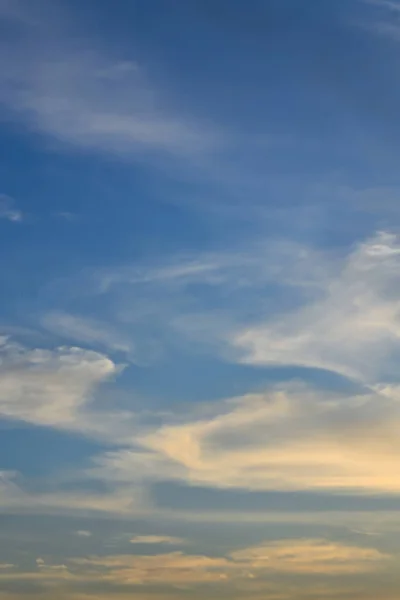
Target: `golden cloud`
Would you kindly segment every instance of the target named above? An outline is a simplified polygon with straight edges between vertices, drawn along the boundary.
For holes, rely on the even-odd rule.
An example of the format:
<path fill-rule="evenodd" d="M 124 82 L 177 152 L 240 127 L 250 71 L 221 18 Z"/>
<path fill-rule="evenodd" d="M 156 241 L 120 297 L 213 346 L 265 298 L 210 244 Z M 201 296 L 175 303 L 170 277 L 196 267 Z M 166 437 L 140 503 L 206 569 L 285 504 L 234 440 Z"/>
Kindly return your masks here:
<path fill-rule="evenodd" d="M 165 425 L 141 437 L 139 441 L 144 449 L 140 452 L 128 449 L 108 453 L 96 459 L 97 464 L 93 474 L 113 481 L 129 483 L 134 472 L 138 478 L 182 480 L 191 484 L 222 488 L 239 488 L 251 490 L 274 490 L 352 491 L 359 493 L 400 493 L 400 441 L 398 435 L 400 424 L 400 394 L 397 388 L 387 386 L 361 395 L 347 396 L 308 389 L 304 387 L 291 386 L 261 394 L 250 395 L 214 404 L 214 414 L 206 418 Z"/>

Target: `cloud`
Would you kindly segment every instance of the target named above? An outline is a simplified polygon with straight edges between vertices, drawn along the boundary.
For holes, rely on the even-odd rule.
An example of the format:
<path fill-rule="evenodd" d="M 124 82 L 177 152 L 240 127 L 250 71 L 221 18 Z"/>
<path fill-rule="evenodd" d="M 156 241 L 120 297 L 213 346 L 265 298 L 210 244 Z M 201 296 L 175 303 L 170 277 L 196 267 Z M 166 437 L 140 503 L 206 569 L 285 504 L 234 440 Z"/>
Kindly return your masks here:
<path fill-rule="evenodd" d="M 397 430 L 400 425 L 399 396 L 397 388 L 386 388 L 379 391 L 352 396 L 339 395 L 295 386 L 282 388 L 262 394 L 254 394 L 214 404 L 207 418 L 176 416 L 177 423 L 166 424 L 137 438 L 136 445 L 142 445 L 142 450 L 126 448 L 108 452 L 94 458 L 93 476 L 117 483 L 129 483 L 134 472 L 136 480 L 173 480 L 201 486 L 255 490 L 351 491 L 355 493 L 400 493 L 400 479 L 396 475 L 400 454 Z"/>
<path fill-rule="evenodd" d="M 8 11 L 5 18 L 13 18 L 16 25 L 13 37 L 4 37 L 0 47 L 2 56 L 9 56 L 0 62 L 2 72 L 0 101 L 12 117 L 23 122 L 31 129 L 79 148 L 136 158 L 151 154 L 187 158 L 211 150 L 221 142 L 215 129 L 184 116 L 179 110 L 167 109 L 163 99 L 150 83 L 144 69 L 139 67 L 135 61 L 104 55 L 101 49 L 90 43 L 88 34 L 84 41 L 64 6 L 58 5 L 58 12 L 46 1 L 33 6 L 27 2 L 20 2 L 26 18 L 20 19 L 20 12 L 13 14 Z"/>
<path fill-rule="evenodd" d="M 139 535 L 133 537 L 130 541 L 130 543 L 135 544 L 159 544 L 178 545 L 185 544 L 185 539 L 169 536 L 145 535 Z"/>
<path fill-rule="evenodd" d="M 86 514 L 130 516 L 151 513 L 152 505 L 144 490 L 134 485 L 118 487 L 114 489 L 106 489 L 102 491 L 88 491 L 83 487 L 76 489 L 76 482 L 82 486 L 82 478 L 77 473 L 75 478 L 68 481 L 74 489 L 65 488 L 65 482 L 61 489 L 57 489 L 57 484 L 54 491 L 38 490 L 33 490 L 26 486 L 23 478 L 15 472 L 0 472 L 0 508 L 11 514 L 42 514 L 51 515 L 58 514 L 69 515 Z M 84 537 L 82 532 L 75 534 Z"/>
<path fill-rule="evenodd" d="M 107 581 L 127 585 L 138 584 L 143 585 L 162 583 L 172 585 L 216 582 L 227 579 L 226 569 L 230 567 L 228 559 L 221 557 L 211 557 L 200 555 L 190 555 L 179 552 L 147 556 L 143 555 L 120 555 L 84 558 L 71 561 L 74 565 L 82 566 L 88 574 L 97 575 L 103 583 Z"/>
<path fill-rule="evenodd" d="M 362 25 L 366 30 L 395 42 L 400 41 L 400 25 L 398 18 L 400 15 L 400 3 L 395 0 L 364 0 L 364 4 L 368 5 L 376 9 L 377 13 L 367 24 L 364 20 Z"/>
<path fill-rule="evenodd" d="M 14 203 L 12 199 L 8 196 L 4 194 L 0 194 L 0 219 L 4 219 L 13 222 L 18 222 L 22 221 L 23 217 L 22 212 L 14 207 Z"/>
<path fill-rule="evenodd" d="M 183 295 L 184 300 L 160 317 L 175 335 L 183 318 L 194 343 L 204 336 L 207 344 L 219 339 L 219 350 L 234 360 L 257 365 L 297 366 L 329 370 L 357 381 L 359 392 L 338 393 L 288 384 L 260 393 L 215 403 L 200 416 L 191 413 L 169 414 L 169 421 L 162 426 L 140 426 L 123 438 L 125 447 L 95 456 L 87 475 L 117 485 L 128 485 L 135 481 L 145 482 L 170 480 L 218 488 L 238 488 L 250 490 L 270 490 L 353 491 L 359 493 L 399 493 L 400 481 L 395 475 L 400 454 L 396 431 L 399 424 L 399 391 L 396 385 L 400 355 L 400 244 L 396 235 L 382 232 L 357 245 L 347 254 L 325 254 L 297 245 L 275 244 L 270 248 L 260 245 L 242 253 L 203 256 L 197 260 L 178 261 L 152 268 L 123 270 L 114 274 L 98 292 L 122 291 L 132 299 L 125 286 L 138 296 L 143 292 L 152 322 L 151 296 L 163 299 Z M 225 289 L 223 314 L 229 313 L 228 323 L 221 323 L 211 304 L 194 327 L 189 322 L 198 316 L 196 300 L 201 304 L 203 297 L 191 296 L 193 283 L 206 285 L 217 295 Z M 248 325 L 247 301 L 254 294 L 259 299 Z M 279 301 L 283 289 L 290 295 L 290 304 Z M 136 317 L 142 323 L 144 316 L 140 312 Z M 236 300 L 243 291 L 243 303 Z M 269 264 L 267 259 L 271 253 L 274 258 Z M 186 303 L 186 293 L 192 300 Z"/>
<path fill-rule="evenodd" d="M 323 251 L 300 244 L 278 241 L 253 243 L 232 251 L 202 253 L 196 257 L 181 256 L 159 265 L 125 267 L 99 271 L 86 279 L 89 294 L 105 296 L 112 308 L 114 327 L 130 334 L 139 346 L 152 335 L 160 343 L 190 341 L 193 348 L 203 347 L 233 362 L 269 366 L 292 366 L 329 370 L 367 385 L 396 379 L 398 361 L 400 357 L 400 313 L 398 275 L 400 271 L 400 244 L 397 236 L 387 232 L 379 232 L 349 250 Z"/>
<path fill-rule="evenodd" d="M 275 239 L 271 240 L 258 239 L 257 241 L 237 244 L 233 250 L 224 250 L 218 249 L 194 255 L 184 254 L 168 258 L 158 264 L 139 265 L 99 270 L 92 276 L 94 291 L 105 293 L 117 285 L 130 285 L 135 286 L 144 285 L 148 287 L 161 285 L 173 290 L 182 290 L 193 284 L 203 284 L 215 287 L 223 286 L 249 289 L 256 286 L 264 285 L 278 279 L 287 284 L 308 287 L 319 283 L 328 273 L 321 268 L 321 259 L 313 249 L 292 241 Z"/>
<path fill-rule="evenodd" d="M 91 537 L 92 535 L 92 533 L 90 531 L 86 530 L 78 530 L 74 532 L 75 535 L 79 537 Z"/>
<path fill-rule="evenodd" d="M 365 0 L 368 5 L 375 6 L 375 7 L 385 9 L 396 13 L 400 13 L 400 3 L 395 1 L 396 0 Z"/>
<path fill-rule="evenodd" d="M 186 554 L 179 552 L 151 555 L 118 555 L 71 558 L 60 564 L 48 564 L 41 558 L 37 559 L 37 571 L 30 573 L 6 574 L 0 573 L 0 581 L 15 578 L 37 580 L 45 582 L 60 581 L 86 585 L 91 582 L 97 582 L 103 585 L 136 586 L 149 586 L 154 585 L 191 587 L 210 583 L 225 587 L 232 582 L 251 580 L 264 577 L 271 573 L 285 573 L 314 575 L 322 572 L 334 575 L 340 575 L 352 573 L 364 573 L 384 567 L 390 557 L 372 548 L 364 548 L 321 540 L 287 540 L 283 542 L 270 542 L 260 546 L 234 551 L 228 556 L 213 557 L 205 555 Z"/>
<path fill-rule="evenodd" d="M 277 307 L 265 315 L 262 302 L 253 326 L 239 324 L 247 319 L 241 304 L 233 306 L 231 327 L 215 332 L 226 345 L 242 352 L 230 358 L 256 364 L 325 368 L 358 380 L 360 392 L 337 393 L 305 386 L 287 384 L 264 392 L 216 402 L 200 414 L 189 410 L 185 413 L 153 416 L 164 425 L 142 424 L 130 410 L 105 412 L 90 401 L 97 386 L 118 374 L 118 367 L 103 354 L 77 348 L 61 348 L 57 350 L 29 350 L 5 346 L 3 363 L 0 370 L 0 412 L 6 416 L 100 436 L 109 441 L 118 440 L 120 447 L 93 457 L 91 467 L 85 470 L 84 477 L 106 482 L 116 493 L 100 501 L 112 508 L 116 503 L 128 511 L 131 486 L 145 486 L 154 481 L 182 481 L 191 485 L 252 490 L 352 491 L 359 493 L 400 493 L 400 480 L 396 475 L 400 452 L 396 431 L 400 424 L 398 388 L 395 383 L 400 346 L 400 306 L 399 302 L 400 246 L 396 235 L 381 233 L 356 247 L 347 255 L 328 258 L 300 247 L 282 245 L 273 264 L 263 270 L 265 254 L 250 253 L 238 260 L 228 254 L 197 262 L 208 268 L 193 268 L 193 261 L 122 274 L 122 281 L 135 286 L 145 280 L 145 289 L 160 296 L 159 285 L 185 293 L 191 283 L 204 281 L 213 288 L 242 289 L 250 293 L 285 283 L 297 298 L 288 309 Z M 56 313 L 56 321 L 93 341 L 108 335 L 93 324 L 88 328 L 63 313 Z M 312 273 L 304 288 L 302 273 Z"/>
<path fill-rule="evenodd" d="M 338 574 L 355 573 L 364 572 L 382 567 L 382 563 L 390 557 L 373 548 L 359 547 L 316 539 L 299 540 L 286 540 L 266 543 L 261 545 L 233 552 L 231 556 L 235 562 L 242 563 L 254 571 L 271 571 L 287 573 Z"/>
<path fill-rule="evenodd" d="M 333 576 L 373 572 L 385 568 L 391 557 L 373 548 L 362 547 L 324 540 L 304 539 L 294 539 L 275 542 L 267 542 L 259 546 L 236 550 L 225 556 L 214 556 L 190 554 L 179 552 L 151 555 L 116 555 L 67 558 L 61 563 L 50 563 L 41 558 L 36 559 L 36 570 L 29 572 L 0 572 L 0 582 L 15 581 L 28 581 L 41 583 L 45 587 L 63 583 L 72 590 L 82 591 L 95 583 L 102 586 L 119 587 L 123 586 L 134 590 L 139 586 L 145 590 L 147 586 L 162 586 L 166 590 L 176 588 L 187 590 L 206 585 L 217 585 L 219 590 L 232 590 L 232 584 L 240 587 L 259 583 L 259 591 L 269 591 L 268 577 L 272 574 L 298 574 L 311 576 L 323 573 Z"/>
<path fill-rule="evenodd" d="M 91 400 L 93 392 L 98 385 L 116 375 L 118 368 L 112 361 L 102 354 L 75 347 L 61 347 L 54 350 L 37 349 L 28 349 L 3 339 L 3 343 L 0 347 L 1 362 L 0 367 L 0 417 L 23 420 L 35 424 L 74 429 L 79 427 L 79 411 Z"/>
<path fill-rule="evenodd" d="M 279 313 L 313 294 L 318 294 L 329 279 L 331 266 L 311 248 L 283 240 L 260 240 L 225 250 L 204 252 L 197 255 L 183 254 L 167 258 L 159 263 L 140 263 L 85 272 L 75 280 L 61 282 L 55 292 L 64 299 L 66 294 L 81 294 L 100 298 L 107 307 L 108 320 L 112 323 L 110 329 L 118 333 L 117 341 L 134 340 L 135 350 L 131 361 L 157 361 L 171 342 L 175 347 L 183 343 L 197 352 L 199 348 L 219 353 L 233 361 L 243 354 L 231 342 L 232 334 L 268 310 Z M 55 309 L 56 315 L 63 312 Z M 88 324 L 92 323 L 88 314 Z"/>
<path fill-rule="evenodd" d="M 94 345 L 99 345 L 109 350 L 127 353 L 131 353 L 133 350 L 132 342 L 122 338 L 112 327 L 91 318 L 74 315 L 61 311 L 54 311 L 43 316 L 41 323 L 47 330 L 70 339 Z"/>
<path fill-rule="evenodd" d="M 400 312 L 398 276 L 400 272 L 400 247 L 398 237 L 388 233 L 381 233 L 355 248 L 351 254 L 345 258 L 336 275 L 326 282 L 321 294 L 316 298 L 298 309 L 277 317 L 272 315 L 254 325 L 243 329 L 232 336 L 232 344 L 244 352 L 243 362 L 262 365 L 295 365 L 327 369 L 364 382 L 375 382 L 397 376 L 397 360 L 400 355 Z"/>
<path fill-rule="evenodd" d="M 142 555 L 125 555 L 95 556 L 84 558 L 73 558 L 66 560 L 64 564 L 48 564 L 41 558 L 37 559 L 37 572 L 10 574 L 0 572 L 0 582 L 8 580 L 36 580 L 48 583 L 61 581 L 84 585 L 95 583 L 123 586 L 148 585 L 160 584 L 169 586 L 217 582 L 228 579 L 225 570 L 229 565 L 229 561 L 225 558 L 210 557 L 202 555 L 187 555 L 180 552 L 148 556 Z"/>
<path fill-rule="evenodd" d="M 122 444 L 125 435 L 132 440 L 134 416 L 132 412 L 99 409 L 95 401 L 99 386 L 113 378 L 120 372 L 120 368 L 103 354 L 75 347 L 60 347 L 52 350 L 36 348 L 30 349 L 15 343 L 4 336 L 0 340 L 0 418 L 13 421 L 21 421 L 38 426 L 44 426 L 92 437 L 107 444 L 116 440 Z M 42 481 L 38 489 L 32 490 L 27 481 L 17 473 L 6 471 L 0 474 L 0 507 L 12 512 L 29 512 L 53 514 L 96 513 L 106 513 L 132 515 L 143 507 L 144 491 L 132 484 L 99 490 L 88 490 L 83 472 L 78 469 L 73 472 L 60 473 L 50 481 Z M 152 504 L 146 499 L 147 511 Z"/>
<path fill-rule="evenodd" d="M 104 482 L 112 492 L 102 496 L 71 495 L 70 501 L 76 508 L 113 511 L 117 508 L 127 514 L 134 509 L 129 499 L 132 489 L 159 481 L 179 481 L 190 485 L 251 490 L 297 490 L 391 494 L 400 492 L 400 479 L 396 477 L 400 452 L 397 431 L 400 424 L 398 387 L 396 381 L 400 330 L 399 303 L 400 246 L 396 235 L 381 233 L 354 248 L 348 255 L 326 257 L 297 246 L 281 246 L 273 264 L 263 269 L 265 254 L 249 253 L 240 260 L 226 254 L 195 263 L 208 268 L 193 268 L 193 262 L 171 264 L 121 275 L 128 285 L 142 285 L 160 298 L 158 285 L 185 294 L 193 282 L 206 281 L 211 288 L 254 290 L 272 289 L 283 281 L 296 298 L 292 305 L 265 312 L 262 302 L 252 326 L 239 324 L 247 319 L 240 304 L 233 305 L 231 327 L 215 332 L 226 345 L 243 353 L 230 358 L 256 364 L 294 365 L 327 369 L 358 380 L 359 392 L 338 392 L 288 384 L 208 405 L 202 412 L 191 411 L 158 415 L 153 412 L 151 422 L 142 423 L 131 410 L 106 412 L 91 400 L 98 386 L 118 374 L 118 367 L 105 355 L 80 348 L 63 347 L 55 350 L 28 349 L 13 345 L 4 337 L 0 373 L 0 413 L 5 417 L 76 431 L 118 443 L 121 447 L 93 456 L 91 466 L 78 476 Z M 55 321 L 92 341 L 109 337 L 91 321 L 89 328 L 64 313 L 56 313 Z M 34 501 L 64 509 L 67 500 L 47 495 Z M 306 286 L 301 273 L 311 273 Z M 213 317 L 212 309 L 205 315 Z"/>

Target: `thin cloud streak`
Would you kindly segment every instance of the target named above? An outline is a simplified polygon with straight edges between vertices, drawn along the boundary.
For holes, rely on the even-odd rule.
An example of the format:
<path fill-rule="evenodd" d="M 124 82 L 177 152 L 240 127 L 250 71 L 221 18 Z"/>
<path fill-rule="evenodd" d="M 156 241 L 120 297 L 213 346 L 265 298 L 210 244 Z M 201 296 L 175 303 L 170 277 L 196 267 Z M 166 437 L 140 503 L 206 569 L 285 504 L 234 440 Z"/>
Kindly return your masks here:
<path fill-rule="evenodd" d="M 18 32 L 12 39 L 4 38 L 0 47 L 4 58 L 1 62 L 2 72 L 0 101 L 11 118 L 24 122 L 31 130 L 50 136 L 67 145 L 86 150 L 102 152 L 141 161 L 147 154 L 189 159 L 213 150 L 221 144 L 222 139 L 215 129 L 190 119 L 165 109 L 162 99 L 149 82 L 144 70 L 133 61 L 123 61 L 103 56 L 102 52 L 73 34 L 75 27 L 68 14 L 64 12 L 64 18 L 56 17 L 45 2 L 33 9 L 23 1 L 26 18 L 21 20 L 19 11 L 0 13 L 0 18 L 14 19 Z M 75 36 L 75 43 L 67 41 Z"/>

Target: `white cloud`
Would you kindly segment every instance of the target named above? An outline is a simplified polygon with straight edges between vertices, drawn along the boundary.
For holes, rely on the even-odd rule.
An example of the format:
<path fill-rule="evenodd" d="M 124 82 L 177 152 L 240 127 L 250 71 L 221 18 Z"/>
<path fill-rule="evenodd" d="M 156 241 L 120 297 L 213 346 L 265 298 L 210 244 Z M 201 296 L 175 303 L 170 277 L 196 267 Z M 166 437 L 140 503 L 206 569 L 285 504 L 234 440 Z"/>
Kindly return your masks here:
<path fill-rule="evenodd" d="M 48 1 L 32 6 L 29 2 L 21 2 L 26 19 L 7 11 L 6 19 L 14 17 L 17 24 L 13 37 L 3 36 L 0 48 L 3 58 L 0 63 L 2 73 L 0 101 L 10 114 L 26 123 L 31 129 L 78 147 L 136 158 L 151 153 L 190 158 L 213 148 L 221 142 L 215 129 L 195 122 L 178 111 L 167 109 L 160 95 L 156 93 L 143 70 L 134 61 L 104 56 L 102 51 L 90 44 L 89 35 L 83 40 L 64 7 L 57 6 L 57 11 Z"/>
<path fill-rule="evenodd" d="M 80 427 L 78 413 L 91 399 L 96 386 L 117 374 L 118 368 L 112 361 L 102 354 L 75 347 L 61 347 L 55 350 L 30 349 L 5 341 L 0 348 L 0 415 L 4 418 L 18 419 L 40 425 L 58 426 L 72 429 Z"/>
<path fill-rule="evenodd" d="M 367 4 L 380 8 L 395 12 L 396 13 L 400 13 L 400 3 L 395 1 L 396 0 L 365 0 Z"/>
<path fill-rule="evenodd" d="M 368 31 L 374 34 L 395 42 L 400 42 L 400 25 L 398 19 L 400 15 L 400 3 L 395 0 L 364 0 L 364 3 L 375 9 L 373 18 L 367 22 L 363 21 L 361 26 Z"/>
<path fill-rule="evenodd" d="M 61 311 L 54 311 L 43 316 L 41 323 L 47 330 L 73 340 L 90 344 L 99 345 L 110 350 L 128 353 L 133 352 L 133 344 L 118 333 L 114 329 L 108 325 L 91 318 L 71 314 Z"/>
<path fill-rule="evenodd" d="M 260 364 L 296 365 L 328 369 L 367 382 L 374 382 L 397 376 L 397 361 L 400 354 L 400 303 L 399 298 L 400 250 L 399 239 L 394 235 L 382 233 L 356 248 L 346 259 L 336 275 L 324 284 L 323 293 L 297 310 L 277 317 L 273 315 L 251 327 L 244 328 L 232 337 L 232 343 L 244 352 L 244 362 Z"/>
<path fill-rule="evenodd" d="M 158 358 L 171 340 L 174 345 L 189 342 L 193 348 L 204 348 L 212 352 L 216 350 L 231 359 L 235 359 L 242 354 L 231 342 L 232 333 L 263 315 L 264 311 L 279 312 L 321 292 L 328 283 L 333 269 L 328 256 L 325 260 L 312 249 L 299 244 L 276 240 L 262 240 L 241 245 L 233 250 L 208 252 L 197 255 L 178 255 L 156 264 L 152 263 L 123 266 L 86 272 L 76 280 L 64 282 L 58 289 L 58 294 L 63 297 L 73 289 L 90 296 L 103 295 L 102 301 L 107 303 L 108 313 L 112 315 L 112 326 L 119 334 L 121 339 L 133 339 L 136 349 L 132 361 L 137 362 L 139 356 L 142 360 Z M 285 302 L 280 298 L 285 294 Z"/>
<path fill-rule="evenodd" d="M 92 533 L 90 531 L 86 530 L 78 530 L 74 532 L 75 535 L 79 537 L 91 537 L 92 535 Z"/>
<path fill-rule="evenodd" d="M 271 366 L 277 365 L 327 369 L 370 385 L 395 378 L 400 357 L 400 312 L 398 276 L 400 269 L 399 239 L 395 235 L 383 232 L 354 247 L 347 256 L 332 252 L 322 252 L 297 244 L 281 242 L 254 243 L 233 252 L 205 253 L 197 257 L 180 257 L 158 266 L 118 268 L 99 272 L 92 276 L 90 293 L 107 294 L 112 307 L 115 327 L 130 333 L 138 345 L 150 331 L 157 340 L 181 339 L 208 346 L 231 360 L 252 364 Z"/>
<path fill-rule="evenodd" d="M 119 284 L 139 286 L 144 284 L 148 287 L 161 285 L 174 290 L 180 290 L 197 283 L 217 287 L 221 285 L 225 287 L 246 288 L 258 287 L 277 280 L 286 284 L 308 287 L 312 287 L 329 278 L 328 263 L 321 265 L 321 257 L 312 249 L 295 242 L 273 239 L 275 240 L 260 240 L 236 246 L 234 250 L 218 250 L 201 253 L 200 255 L 180 255 L 167 259 L 160 264 L 151 264 L 99 270 L 94 274 L 95 291 L 102 293 L 109 291 L 112 287 Z"/>
<path fill-rule="evenodd" d="M 8 196 L 4 194 L 0 194 L 0 219 L 4 219 L 13 222 L 19 222 L 23 219 L 23 215 L 21 211 L 15 208 L 13 200 Z"/>

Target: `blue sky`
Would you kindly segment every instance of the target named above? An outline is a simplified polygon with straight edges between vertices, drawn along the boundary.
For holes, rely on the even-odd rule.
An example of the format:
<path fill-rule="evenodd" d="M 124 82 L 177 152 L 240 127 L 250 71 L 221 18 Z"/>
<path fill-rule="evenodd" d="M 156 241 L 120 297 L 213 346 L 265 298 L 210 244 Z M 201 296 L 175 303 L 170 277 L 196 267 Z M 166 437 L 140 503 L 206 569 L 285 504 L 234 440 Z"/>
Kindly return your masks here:
<path fill-rule="evenodd" d="M 400 236 L 399 119 L 400 3 L 396 0 L 272 0 L 98 1 L 0 0 L 0 600 L 25 600 L 33 595 L 64 600 L 227 598 L 265 600 L 394 600 L 399 597 L 400 401 Z"/>

